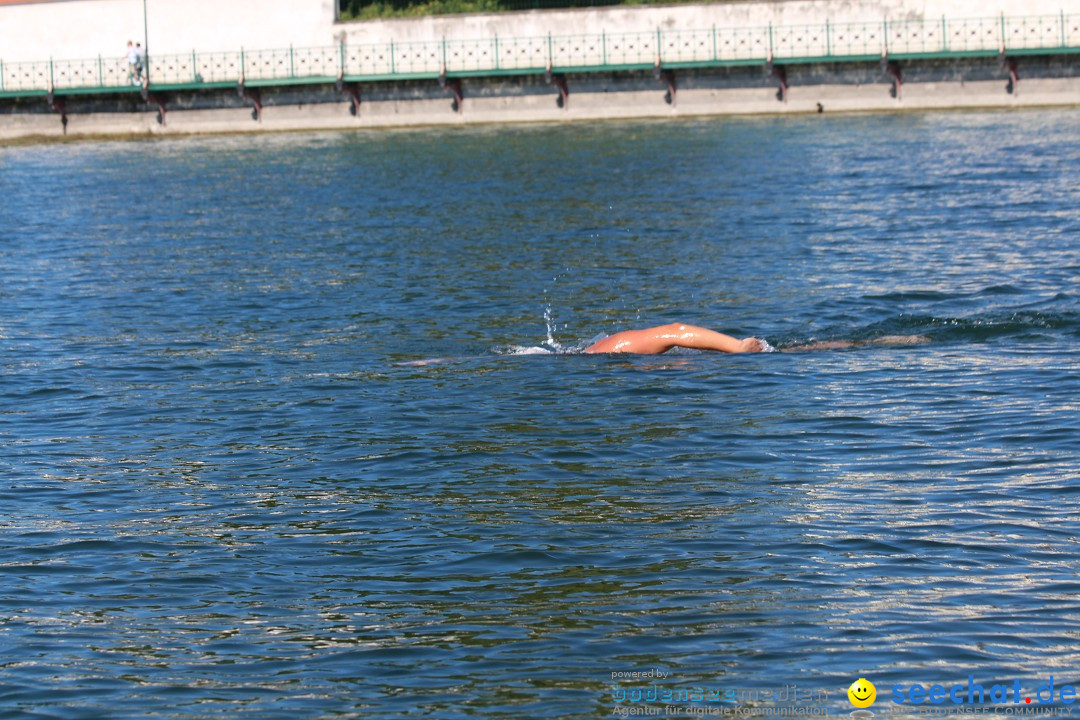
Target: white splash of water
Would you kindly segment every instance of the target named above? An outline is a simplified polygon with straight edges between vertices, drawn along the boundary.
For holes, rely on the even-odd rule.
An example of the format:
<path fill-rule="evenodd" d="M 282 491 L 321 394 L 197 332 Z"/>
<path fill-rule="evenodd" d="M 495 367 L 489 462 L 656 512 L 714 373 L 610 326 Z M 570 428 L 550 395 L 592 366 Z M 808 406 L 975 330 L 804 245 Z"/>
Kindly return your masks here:
<path fill-rule="evenodd" d="M 565 348 L 554 338 L 554 333 L 557 328 L 557 324 L 554 320 L 550 303 L 545 306 L 544 313 L 544 317 L 545 321 L 547 338 L 546 344 L 556 352 L 565 352 Z"/>
<path fill-rule="evenodd" d="M 530 355 L 555 354 L 555 351 L 541 346 L 508 346 L 499 353 L 510 355 Z"/>

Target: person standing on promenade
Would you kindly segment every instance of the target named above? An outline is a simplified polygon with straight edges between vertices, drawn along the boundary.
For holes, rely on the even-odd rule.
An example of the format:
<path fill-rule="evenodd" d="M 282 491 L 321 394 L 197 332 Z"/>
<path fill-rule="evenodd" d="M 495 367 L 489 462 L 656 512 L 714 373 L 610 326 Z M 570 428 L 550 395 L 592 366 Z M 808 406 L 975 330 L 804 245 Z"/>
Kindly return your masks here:
<path fill-rule="evenodd" d="M 136 76 L 139 84 L 143 84 L 143 77 L 146 70 L 147 57 L 144 49 L 138 41 L 135 45 L 136 63 Z"/>
<path fill-rule="evenodd" d="M 127 44 L 126 56 L 128 65 L 128 78 L 129 84 L 138 84 L 139 70 L 139 54 L 133 42 L 130 39 Z"/>

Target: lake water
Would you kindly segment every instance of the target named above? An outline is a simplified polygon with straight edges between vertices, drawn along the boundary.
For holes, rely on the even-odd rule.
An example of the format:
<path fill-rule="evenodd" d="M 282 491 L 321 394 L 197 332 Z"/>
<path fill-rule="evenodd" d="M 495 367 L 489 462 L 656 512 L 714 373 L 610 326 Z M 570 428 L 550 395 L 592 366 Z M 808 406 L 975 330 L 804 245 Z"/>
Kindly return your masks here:
<path fill-rule="evenodd" d="M 1056 686 L 1080 681 L 1080 363 L 1080 112 L 1067 111 L 745 119 L 188 139 L 0 147 L 0 718 L 600 718 L 640 704 L 618 696 L 655 681 L 612 674 L 660 669 L 659 689 L 817 690 L 822 711 L 848 715 L 847 687 L 860 676 L 877 683 L 879 717 L 894 685 L 1020 682 L 1028 695 L 1053 675 Z M 647 357 L 583 355 L 579 350 L 604 333 L 680 320 L 790 348 L 808 341 L 923 335 L 925 344 L 747 356 L 681 351 Z M 777 705 L 738 700 L 673 703 L 678 711 Z"/>

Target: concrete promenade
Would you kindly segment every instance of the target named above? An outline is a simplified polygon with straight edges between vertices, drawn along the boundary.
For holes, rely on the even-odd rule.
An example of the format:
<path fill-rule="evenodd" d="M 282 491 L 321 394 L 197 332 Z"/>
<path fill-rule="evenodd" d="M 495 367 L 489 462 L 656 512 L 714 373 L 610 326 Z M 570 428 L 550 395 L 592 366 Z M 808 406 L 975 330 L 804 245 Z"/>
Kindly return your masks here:
<path fill-rule="evenodd" d="M 122 58 L 127 40 L 144 41 L 152 55 L 235 51 L 241 48 L 255 49 L 323 46 L 394 41 L 398 44 L 441 39 L 462 39 L 632 32 L 679 29 L 814 25 L 833 23 L 928 20 L 950 18 L 994 18 L 1000 16 L 1049 16 L 1080 13 L 1080 0 L 950 0 L 946 3 L 928 3 L 923 0 L 757 0 L 716 3 L 611 7 L 439 16 L 359 22 L 336 22 L 334 0 L 123 0 L 0 0 L 0 62 L 7 63 L 55 59 Z"/>
<path fill-rule="evenodd" d="M 981 14 L 932 17 L 905 1 L 825 3 L 819 0 L 514 13 L 358 23 L 333 23 L 331 4 L 321 1 L 281 0 L 304 6 L 310 22 L 296 36 L 313 42 L 328 32 L 331 43 L 307 47 L 284 43 L 284 19 L 276 16 L 263 25 L 266 36 L 279 40 L 276 50 L 176 51 L 178 41 L 198 38 L 201 24 L 175 28 L 172 46 L 152 33 L 149 85 L 131 86 L 123 58 L 0 61 L 0 141 L 32 137 L 157 135 L 653 118 L 715 115 L 911 111 L 946 108 L 1003 108 L 1080 106 L 1080 6 L 1033 15 L 1030 2 L 1022 10 L 1005 1 L 997 17 Z M 131 0 L 85 0 L 70 2 L 0 5 L 0 21 L 13 10 L 47 13 L 50 8 L 103 4 L 130 15 Z M 579 32 L 555 35 L 550 29 L 569 23 Z M 215 25 L 213 42 L 226 42 L 228 32 Z M 0 40 L 11 29 L 1 21 Z"/>

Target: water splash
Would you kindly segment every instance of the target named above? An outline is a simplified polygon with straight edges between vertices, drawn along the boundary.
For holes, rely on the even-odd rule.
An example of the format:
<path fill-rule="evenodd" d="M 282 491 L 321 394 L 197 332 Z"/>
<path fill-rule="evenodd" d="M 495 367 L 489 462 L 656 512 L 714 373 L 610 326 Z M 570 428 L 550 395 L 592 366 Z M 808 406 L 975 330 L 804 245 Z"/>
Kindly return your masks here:
<path fill-rule="evenodd" d="M 547 345 L 556 352 L 565 352 L 566 349 L 554 338 L 554 331 L 558 328 L 553 318 L 551 303 L 547 303 L 544 310 L 544 318 L 546 327 L 547 339 Z"/>
<path fill-rule="evenodd" d="M 539 355 L 562 354 L 573 352 L 573 348 L 568 348 L 560 343 L 555 337 L 555 332 L 557 328 L 557 322 L 555 321 L 551 304 L 547 302 L 544 307 L 543 315 L 545 324 L 546 338 L 540 345 L 512 345 L 495 348 L 496 353 L 502 355 Z"/>
<path fill-rule="evenodd" d="M 496 347 L 493 352 L 500 355 L 542 355 L 565 354 L 580 354 L 588 347 L 604 337 L 604 334 L 600 334 L 590 339 L 581 340 L 569 345 L 562 344 L 555 336 L 558 326 L 551 303 L 547 301 L 544 306 L 543 313 L 545 328 L 545 339 L 538 345 L 512 345 Z M 564 324 L 564 329 L 568 326 Z"/>
<path fill-rule="evenodd" d="M 497 348 L 495 353 L 505 355 L 546 355 L 557 354 L 555 350 L 541 346 L 521 346 L 511 345 L 500 348 Z"/>

